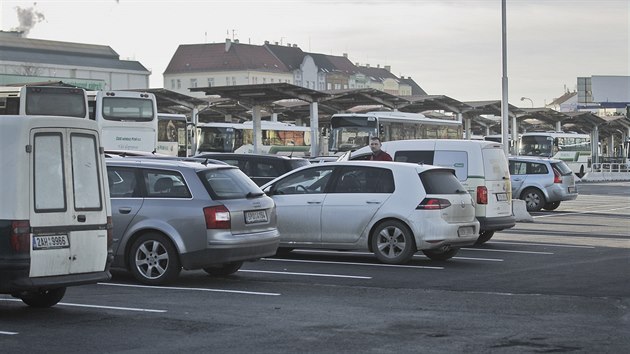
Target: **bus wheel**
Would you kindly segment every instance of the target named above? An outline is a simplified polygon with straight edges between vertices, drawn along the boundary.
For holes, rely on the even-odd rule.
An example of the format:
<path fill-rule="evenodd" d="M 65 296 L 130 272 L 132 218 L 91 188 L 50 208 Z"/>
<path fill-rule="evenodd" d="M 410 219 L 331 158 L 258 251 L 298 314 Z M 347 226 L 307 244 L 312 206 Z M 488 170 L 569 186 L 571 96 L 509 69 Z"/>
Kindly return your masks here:
<path fill-rule="evenodd" d="M 26 304 L 32 307 L 41 308 L 46 308 L 51 307 L 58 303 L 62 299 L 66 291 L 66 287 L 51 289 L 44 289 L 32 291 L 26 291 L 19 294 L 19 298 Z"/>
<path fill-rule="evenodd" d="M 580 165 L 580 170 L 577 176 L 580 178 L 582 178 L 585 174 L 585 170 L 583 164 L 581 167 Z"/>

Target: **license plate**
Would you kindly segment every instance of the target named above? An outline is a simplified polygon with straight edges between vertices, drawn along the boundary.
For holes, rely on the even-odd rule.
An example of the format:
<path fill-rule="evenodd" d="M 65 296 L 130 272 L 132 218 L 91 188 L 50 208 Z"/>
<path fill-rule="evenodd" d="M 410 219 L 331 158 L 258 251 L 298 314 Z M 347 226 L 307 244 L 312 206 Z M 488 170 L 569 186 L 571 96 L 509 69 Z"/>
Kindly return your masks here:
<path fill-rule="evenodd" d="M 497 193 L 496 195 L 497 201 L 506 201 L 508 200 L 507 195 L 507 193 Z"/>
<path fill-rule="evenodd" d="M 467 226 L 469 227 L 460 227 L 458 230 L 458 236 L 461 237 L 473 236 L 474 234 L 474 228 L 471 226 Z"/>
<path fill-rule="evenodd" d="M 33 250 L 54 249 L 65 248 L 69 248 L 69 241 L 67 235 L 48 235 L 44 236 L 33 236 Z"/>
<path fill-rule="evenodd" d="M 263 209 L 258 211 L 246 211 L 245 214 L 245 223 L 247 224 L 256 223 L 267 222 L 268 218 L 266 213 Z"/>

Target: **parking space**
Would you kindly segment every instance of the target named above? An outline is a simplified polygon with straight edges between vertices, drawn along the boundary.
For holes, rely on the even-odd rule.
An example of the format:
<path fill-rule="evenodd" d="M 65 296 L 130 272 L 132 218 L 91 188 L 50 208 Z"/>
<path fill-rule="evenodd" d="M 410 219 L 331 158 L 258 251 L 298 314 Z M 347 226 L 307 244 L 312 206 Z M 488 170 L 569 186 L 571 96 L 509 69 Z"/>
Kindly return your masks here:
<path fill-rule="evenodd" d="M 613 352 L 627 344 L 628 340 L 610 341 L 629 331 L 626 310 L 630 304 L 627 274 L 630 243 L 630 196 L 615 192 L 603 195 L 586 191 L 578 200 L 564 203 L 557 210 L 533 213 L 534 223 L 519 223 L 515 228 L 499 232 L 485 245 L 463 248 L 451 261 L 432 261 L 419 253 L 406 265 L 382 265 L 371 253 L 298 249 L 285 256 L 264 258 L 256 262 L 247 262 L 236 274 L 226 277 L 212 277 L 201 271 L 183 271 L 176 281 L 165 286 L 143 286 L 126 273 L 115 273 L 111 282 L 69 288 L 63 302 L 50 309 L 30 309 L 17 300 L 5 295 L 0 296 L 0 339 L 9 352 L 23 349 L 20 343 L 29 343 L 32 352 L 81 349 L 71 341 L 89 337 L 101 351 L 121 351 L 145 348 L 149 340 L 163 352 L 185 348 L 210 348 L 223 352 L 271 352 L 300 350 L 303 343 L 318 344 L 322 352 L 331 351 L 343 342 L 362 352 L 377 348 L 381 351 L 392 349 L 375 340 L 376 333 L 386 333 L 403 348 L 420 343 L 427 345 L 439 341 L 442 348 L 456 349 L 465 346 L 485 352 L 513 337 L 526 344 L 520 349 L 569 347 L 586 351 L 603 348 Z M 32 322 L 46 320 L 48 324 L 33 330 Z M 449 337 L 451 342 L 440 341 L 442 335 Z M 65 332 L 60 340 L 60 327 Z"/>

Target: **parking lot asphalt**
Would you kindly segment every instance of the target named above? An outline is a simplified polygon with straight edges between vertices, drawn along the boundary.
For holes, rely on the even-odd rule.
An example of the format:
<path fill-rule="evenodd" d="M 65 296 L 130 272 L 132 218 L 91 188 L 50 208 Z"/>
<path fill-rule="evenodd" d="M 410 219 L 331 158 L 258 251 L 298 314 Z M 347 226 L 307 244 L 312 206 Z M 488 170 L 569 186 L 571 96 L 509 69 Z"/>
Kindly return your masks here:
<path fill-rule="evenodd" d="M 167 353 L 188 351 L 222 353 L 291 353 L 295 352 L 346 353 L 559 352 L 579 352 L 616 353 L 627 352 L 630 346 L 630 182 L 578 184 L 580 195 L 576 201 L 563 202 L 557 210 L 532 213 L 534 223 L 518 223 L 515 228 L 497 233 L 488 244 L 462 249 L 455 258 L 444 262 L 430 261 L 419 252 L 408 265 L 381 265 L 370 253 L 298 250 L 284 257 L 273 257 L 246 264 L 234 276 L 214 279 L 202 271 L 184 271 L 175 283 L 160 287 L 140 286 L 130 275 L 116 272 L 111 282 L 69 288 L 63 301 L 51 309 L 33 309 L 7 295 L 0 295 L 0 345 L 3 353 L 71 353 L 100 352 Z"/>

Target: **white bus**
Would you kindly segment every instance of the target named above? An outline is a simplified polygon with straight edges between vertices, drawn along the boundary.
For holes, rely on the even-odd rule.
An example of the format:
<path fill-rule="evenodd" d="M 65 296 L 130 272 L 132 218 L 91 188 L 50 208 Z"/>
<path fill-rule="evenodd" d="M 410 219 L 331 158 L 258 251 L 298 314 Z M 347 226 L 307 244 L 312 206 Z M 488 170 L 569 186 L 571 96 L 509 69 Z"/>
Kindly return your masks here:
<path fill-rule="evenodd" d="M 578 177 L 582 177 L 585 173 L 587 169 L 589 160 L 592 154 L 591 138 L 589 134 L 584 134 L 561 132 L 530 132 L 522 134 L 519 140 L 519 149 L 518 154 L 524 156 L 535 156 L 550 157 L 562 160 L 567 164 Z"/>
<path fill-rule="evenodd" d="M 190 155 L 188 133 L 187 134 L 188 124 L 186 116 L 182 114 L 158 113 L 158 132 L 157 153 L 173 156 L 185 157 Z"/>
<path fill-rule="evenodd" d="M 355 150 L 368 145 L 370 137 L 377 136 L 383 141 L 388 141 L 414 139 L 461 139 L 463 133 L 462 128 L 462 123 L 458 121 L 428 118 L 422 114 L 416 113 L 390 112 L 370 112 L 359 114 L 350 113 L 334 114 L 331 118 L 331 130 L 329 140 L 329 152 L 337 153 Z"/>
<path fill-rule="evenodd" d="M 88 118 L 88 106 L 85 90 L 80 88 L 61 86 L 6 86 L 0 88 L 0 115 L 23 115 L 58 116 L 80 118 Z"/>
<path fill-rule="evenodd" d="M 157 151 L 157 140 L 158 130 L 157 107 L 155 96 L 151 93 L 128 91 L 90 91 L 88 95 L 88 102 L 90 109 L 90 119 L 96 120 L 101 130 L 101 142 L 106 150 L 118 150 L 152 152 Z"/>
<path fill-rule="evenodd" d="M 223 123 L 215 122 L 197 124 L 197 153 L 210 152 L 226 152 L 249 153 L 254 152 L 253 139 L 253 121 L 241 123 Z M 260 153 L 272 154 L 297 155 L 304 155 L 310 151 L 311 143 L 311 139 L 310 128 L 281 122 L 261 121 L 262 139 L 262 145 L 259 149 Z"/>

